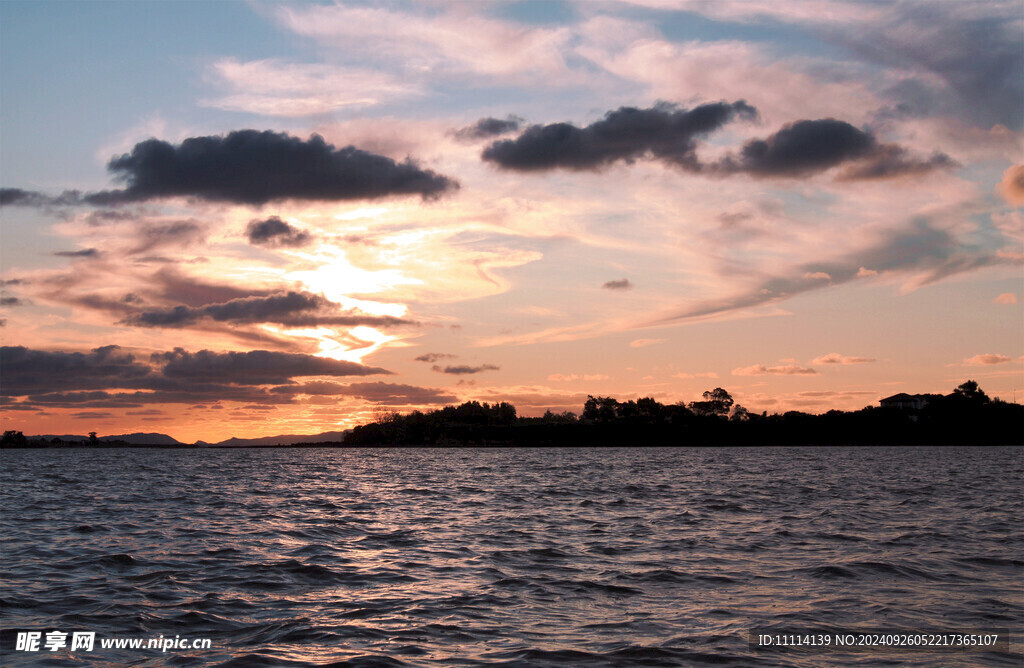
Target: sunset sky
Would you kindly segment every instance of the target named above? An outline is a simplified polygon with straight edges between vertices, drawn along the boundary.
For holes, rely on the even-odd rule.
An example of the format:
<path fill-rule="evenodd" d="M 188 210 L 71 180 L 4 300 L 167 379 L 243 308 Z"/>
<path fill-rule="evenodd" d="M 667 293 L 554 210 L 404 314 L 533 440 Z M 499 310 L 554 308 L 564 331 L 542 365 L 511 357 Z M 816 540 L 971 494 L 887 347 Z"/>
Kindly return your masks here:
<path fill-rule="evenodd" d="M 992 396 L 1024 402 L 1024 23 L 1019 2 L 716 1 L 424 2 L 0 2 L 0 145 L 4 428 L 32 434 L 162 432 L 184 441 L 337 430 L 372 420 L 376 409 L 427 410 L 468 400 L 512 402 L 523 416 L 580 409 L 588 394 L 686 403 L 719 385 L 750 411 L 857 409 L 897 392 L 948 392 L 970 377 Z"/>

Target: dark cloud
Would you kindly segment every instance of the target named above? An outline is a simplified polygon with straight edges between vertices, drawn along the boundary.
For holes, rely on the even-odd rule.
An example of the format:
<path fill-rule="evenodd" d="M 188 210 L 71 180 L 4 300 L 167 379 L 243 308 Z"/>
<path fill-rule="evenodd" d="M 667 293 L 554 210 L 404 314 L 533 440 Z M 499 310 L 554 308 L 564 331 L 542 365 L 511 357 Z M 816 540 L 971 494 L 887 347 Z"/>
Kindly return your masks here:
<path fill-rule="evenodd" d="M 458 356 L 452 354 L 438 353 L 426 353 L 416 357 L 413 360 L 430 363 L 434 363 L 443 359 L 453 359 Z"/>
<path fill-rule="evenodd" d="M 454 134 L 456 138 L 469 141 L 490 138 L 510 133 L 519 130 L 523 121 L 520 117 L 510 115 L 504 119 L 499 119 L 491 117 L 480 119 L 474 124 L 458 130 Z"/>
<path fill-rule="evenodd" d="M 938 153 L 927 159 L 914 158 L 901 146 L 881 143 L 870 133 L 837 119 L 802 120 L 787 126 L 767 138 L 747 142 L 738 154 L 711 164 L 702 163 L 697 156 L 697 139 L 719 128 L 736 117 L 755 118 L 757 111 L 743 101 L 730 104 L 721 102 L 686 110 L 663 104 L 649 109 L 623 108 L 608 113 L 603 119 L 583 128 L 564 123 L 530 126 L 518 138 L 493 142 L 481 156 L 505 169 L 528 171 L 555 169 L 597 170 L 619 161 L 631 162 L 642 157 L 649 157 L 691 171 L 724 175 L 744 173 L 759 177 L 802 177 L 842 165 L 848 166 L 841 179 L 876 179 L 922 173 L 957 165 L 949 156 Z"/>
<path fill-rule="evenodd" d="M 852 166 L 840 174 L 840 178 L 846 180 L 860 180 L 883 179 L 892 177 L 923 174 L 933 171 L 956 168 L 959 164 L 948 156 L 941 153 L 936 153 L 928 159 L 919 159 L 909 156 L 906 150 L 901 147 L 893 145 L 885 145 L 878 148 L 869 159 L 857 165 Z"/>
<path fill-rule="evenodd" d="M 151 359 L 155 363 L 163 364 L 162 374 L 168 378 L 196 380 L 221 381 L 228 379 L 238 385 L 265 385 L 290 383 L 292 377 L 319 376 L 359 376 L 392 373 L 384 369 L 360 364 L 301 354 L 264 351 L 232 352 L 220 353 L 207 350 L 191 353 L 179 348 L 171 352 L 153 354 Z"/>
<path fill-rule="evenodd" d="M 0 188 L 0 206 L 17 206 L 40 207 L 76 205 L 81 203 L 81 192 L 72 190 L 66 191 L 56 198 L 36 191 L 29 191 L 18 188 Z"/>
<path fill-rule="evenodd" d="M 103 226 L 108 224 L 135 220 L 140 216 L 139 212 L 135 211 L 103 210 L 89 212 L 83 219 L 89 226 L 96 227 Z"/>
<path fill-rule="evenodd" d="M 764 140 L 753 140 L 744 145 L 739 162 L 733 170 L 747 172 L 760 176 L 799 176 L 828 169 L 848 160 L 863 158 L 875 148 L 876 142 L 872 136 L 845 122 L 832 119 L 798 121 L 786 127 Z"/>
<path fill-rule="evenodd" d="M 33 404 L 51 408 L 55 407 L 76 408 L 137 408 L 143 406 L 135 397 L 142 396 L 150 397 L 150 393 L 121 393 L 115 394 L 105 391 L 79 391 L 77 392 L 54 392 L 29 396 L 26 400 Z"/>
<path fill-rule="evenodd" d="M 25 304 L 22 300 L 16 297 L 0 297 L 0 306 L 19 306 Z"/>
<path fill-rule="evenodd" d="M 950 276 L 993 265 L 1013 263 L 1020 264 L 1020 260 L 997 251 L 965 246 L 946 230 L 934 227 L 926 219 L 916 219 L 909 226 L 888 232 L 877 244 L 830 260 L 808 263 L 798 266 L 790 275 L 771 277 L 736 297 L 701 302 L 679 313 L 659 320 L 648 325 L 707 317 L 718 314 L 777 302 L 805 292 L 852 281 L 860 277 L 886 272 L 913 272 L 918 274 L 915 285 L 928 285 Z"/>
<path fill-rule="evenodd" d="M 614 290 L 628 290 L 634 287 L 632 283 L 626 278 L 608 281 L 601 286 L 605 289 Z"/>
<path fill-rule="evenodd" d="M 14 410 L 18 411 L 41 412 L 42 409 L 34 406 L 12 403 L 3 402 L 2 405 L 3 410 L 8 411 Z"/>
<path fill-rule="evenodd" d="M 0 349 L 0 366 L 3 370 L 3 394 L 9 397 L 28 397 L 24 406 L 35 404 L 61 407 L 135 407 L 164 403 L 195 403 L 199 401 L 229 401 L 271 404 L 288 403 L 293 400 L 290 395 L 272 392 L 266 385 L 294 385 L 294 377 L 317 376 L 360 376 L 391 373 L 384 369 L 300 354 L 263 351 L 233 352 L 221 353 L 204 350 L 192 354 L 181 349 L 151 355 L 148 362 L 139 361 L 131 354 L 115 346 L 97 348 L 87 353 L 37 350 L 5 346 Z"/>
<path fill-rule="evenodd" d="M 89 248 L 76 251 L 59 251 L 52 254 L 59 257 L 76 258 L 89 258 L 98 257 L 100 253 L 97 248 Z"/>
<path fill-rule="evenodd" d="M 28 283 L 22 279 L 8 279 L 6 280 L 0 280 L 0 286 L 20 285 Z"/>
<path fill-rule="evenodd" d="M 21 346 L 3 346 L 0 350 L 0 367 L 3 371 L 3 393 L 13 396 L 55 391 L 69 388 L 78 390 L 99 389 L 115 387 L 134 387 L 134 383 L 150 378 L 153 374 L 151 367 L 135 361 L 134 357 L 116 346 L 106 346 L 94 349 L 88 353 L 32 350 Z"/>
<path fill-rule="evenodd" d="M 38 192 L 28 191 L 18 188 L 0 188 L 0 206 L 43 206 L 50 202 L 51 198 Z"/>
<path fill-rule="evenodd" d="M 856 29 L 830 29 L 826 36 L 829 41 L 849 47 L 868 60 L 914 73 L 911 83 L 893 91 L 899 101 L 916 115 L 954 114 L 988 130 L 997 123 L 1019 131 L 1024 125 L 1024 51 L 1021 47 L 1022 22 L 1019 3 L 902 3 L 895 3 L 877 23 L 860 26 Z"/>
<path fill-rule="evenodd" d="M 800 177 L 821 172 L 845 163 L 854 163 L 841 177 L 847 179 L 870 179 L 922 173 L 937 169 L 955 166 L 955 162 L 943 153 L 926 160 L 911 158 L 903 147 L 879 143 L 874 136 L 843 121 L 830 119 L 802 120 L 786 126 L 766 139 L 749 141 L 743 146 L 740 156 L 727 158 L 709 168 L 721 174 L 746 173 L 759 177 Z"/>
<path fill-rule="evenodd" d="M 666 103 L 647 109 L 624 107 L 607 113 L 603 119 L 583 128 L 566 123 L 530 126 L 516 139 L 494 142 L 483 151 L 482 158 L 506 169 L 521 171 L 534 171 L 560 168 L 576 170 L 597 170 L 618 161 L 630 162 L 646 156 L 686 169 L 697 170 L 701 167 L 696 155 L 697 139 L 718 129 L 736 117 L 752 119 L 757 116 L 756 110 L 741 100 L 730 104 L 723 102 L 701 105 L 689 111 Z"/>
<path fill-rule="evenodd" d="M 272 131 L 240 130 L 221 136 L 192 137 L 177 146 L 155 138 L 136 144 L 131 153 L 111 159 L 108 169 L 127 184 L 124 189 L 89 193 L 82 199 L 97 206 L 172 197 L 193 197 L 206 200 L 258 205 L 277 200 L 306 200 L 333 201 L 376 198 L 397 195 L 418 194 L 425 198 L 436 197 L 458 187 L 456 182 L 407 160 L 399 163 L 387 157 L 360 150 L 352 146 L 338 149 L 316 134 L 305 140 Z"/>
<path fill-rule="evenodd" d="M 165 404 L 191 404 L 197 401 L 229 401 L 241 403 L 285 404 L 293 402 L 293 397 L 270 393 L 266 388 L 255 386 L 240 386 L 216 383 L 187 383 L 181 382 L 169 389 L 159 389 L 151 391 L 117 392 L 101 391 L 57 392 L 27 396 L 24 405 L 36 405 L 48 408 L 142 408 L 148 405 Z"/>
<path fill-rule="evenodd" d="M 251 244 L 256 245 L 274 247 L 299 247 L 307 245 L 312 242 L 313 238 L 308 232 L 293 227 L 276 215 L 264 220 L 253 220 L 247 225 L 246 234 Z"/>
<path fill-rule="evenodd" d="M 500 367 L 488 364 L 478 366 L 460 365 L 442 367 L 433 365 L 432 370 L 440 373 L 455 375 L 461 375 L 474 374 L 483 372 L 500 370 Z"/>
<path fill-rule="evenodd" d="M 149 327 L 182 327 L 192 325 L 204 319 L 220 322 L 245 323 L 263 323 L 270 322 L 295 327 L 307 327 L 321 325 L 354 326 L 365 325 L 379 327 L 414 324 L 410 321 L 390 316 L 376 316 L 355 312 L 343 312 L 340 306 L 319 295 L 303 292 L 289 292 L 275 295 L 238 298 L 222 303 L 207 304 L 197 307 L 181 305 L 163 310 L 153 310 L 134 313 L 123 320 L 122 324 Z"/>

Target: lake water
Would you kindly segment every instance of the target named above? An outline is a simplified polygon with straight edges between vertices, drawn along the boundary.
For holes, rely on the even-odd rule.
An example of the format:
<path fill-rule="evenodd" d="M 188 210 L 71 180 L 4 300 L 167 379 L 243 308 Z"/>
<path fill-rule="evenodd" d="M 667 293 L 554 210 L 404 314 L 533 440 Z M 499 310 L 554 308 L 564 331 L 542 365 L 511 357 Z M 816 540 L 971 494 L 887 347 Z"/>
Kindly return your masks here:
<path fill-rule="evenodd" d="M 534 666 L 727 665 L 1022 665 L 1020 632 L 1024 627 L 1024 448 L 838 448 L 396 449 L 251 449 L 184 451 L 162 449 L 24 450 L 2 452 L 0 523 L 2 665 L 173 665 Z M 748 646 L 748 631 L 810 628 L 908 630 L 1009 629 L 1014 635 L 1009 650 L 953 654 L 768 650 Z M 17 631 L 96 632 L 94 650 L 17 651 Z M 161 637 L 211 640 L 210 650 L 101 649 L 100 639 Z"/>

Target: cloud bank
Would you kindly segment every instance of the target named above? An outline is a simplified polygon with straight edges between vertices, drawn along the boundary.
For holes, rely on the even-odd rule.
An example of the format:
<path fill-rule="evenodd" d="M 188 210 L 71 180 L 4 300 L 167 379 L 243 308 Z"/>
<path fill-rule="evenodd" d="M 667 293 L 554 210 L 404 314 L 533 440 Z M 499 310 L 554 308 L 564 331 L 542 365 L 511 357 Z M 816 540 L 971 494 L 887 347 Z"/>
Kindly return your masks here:
<path fill-rule="evenodd" d="M 531 126 L 516 138 L 494 142 L 482 152 L 482 158 L 504 169 L 527 172 L 557 169 L 597 171 L 616 162 L 630 163 L 645 157 L 690 171 L 719 176 L 746 174 L 759 178 L 794 178 L 817 174 L 842 165 L 848 167 L 838 176 L 845 180 L 868 180 L 918 174 L 955 167 L 957 162 L 939 151 L 927 159 L 913 157 L 904 147 L 881 142 L 871 133 L 837 119 L 802 120 L 787 125 L 767 138 L 748 141 L 738 153 L 710 163 L 702 162 L 697 155 L 697 140 L 720 128 L 736 117 L 748 120 L 757 119 L 757 110 L 743 101 L 706 104 L 689 111 L 664 102 L 649 109 L 625 107 L 607 113 L 603 119 L 583 128 L 567 123 Z"/>
<path fill-rule="evenodd" d="M 528 172 L 560 168 L 574 170 L 598 170 L 617 162 L 631 162 L 646 156 L 685 169 L 698 170 L 700 166 L 696 153 L 697 139 L 713 132 L 737 117 L 749 120 L 756 118 L 758 111 L 743 101 L 730 103 L 722 102 L 701 105 L 691 110 L 683 109 L 671 104 L 661 104 L 648 109 L 625 107 L 607 113 L 603 119 L 582 128 L 566 123 L 530 126 L 518 138 L 494 142 L 483 151 L 482 158 L 504 169 Z"/>
<path fill-rule="evenodd" d="M 714 165 L 713 170 L 722 174 L 745 173 L 758 177 L 776 177 L 793 178 L 819 173 L 843 164 L 853 163 L 840 177 L 848 180 L 877 179 L 920 173 L 955 166 L 956 162 L 944 154 L 938 153 L 928 159 L 912 158 L 904 148 L 891 144 L 880 143 L 873 135 L 843 121 L 829 118 L 816 120 L 802 120 L 786 126 L 766 139 L 746 142 L 738 158 L 730 157 Z"/>
<path fill-rule="evenodd" d="M 292 327 L 309 327 L 321 325 L 350 326 L 372 326 L 376 327 L 414 324 L 407 320 L 386 316 L 376 316 L 350 312 L 339 315 L 341 307 L 322 296 L 309 293 L 292 291 L 285 293 L 266 296 L 254 296 L 195 307 L 181 305 L 167 309 L 134 313 L 123 320 L 122 324 L 146 327 L 181 327 L 195 324 L 201 320 L 208 319 L 217 322 L 246 323 L 275 323 Z"/>
<path fill-rule="evenodd" d="M 221 385 L 265 385 L 290 383 L 293 377 L 314 376 L 361 376 L 392 373 L 385 369 L 309 355 L 258 350 L 243 352 L 219 352 L 204 350 L 193 353 L 177 347 L 172 351 L 152 354 L 147 362 L 138 360 L 134 354 L 111 344 L 85 352 L 46 351 L 30 349 L 22 346 L 3 346 L 0 350 L 0 364 L 4 371 L 3 393 L 7 396 L 21 396 L 33 394 L 108 389 L 181 390 L 197 384 L 214 383 Z"/>
<path fill-rule="evenodd" d="M 0 205 L 51 206 L 84 204 L 104 206 L 176 197 L 189 197 L 208 201 L 252 205 L 284 200 L 337 201 L 369 199 L 403 195 L 419 195 L 424 199 L 434 199 L 459 188 L 455 180 L 420 167 L 409 159 L 400 162 L 350 146 L 338 149 L 315 133 L 307 141 L 284 133 L 246 129 L 213 136 L 192 137 L 177 145 L 153 138 L 136 144 L 131 152 L 112 159 L 107 166 L 117 179 L 127 183 L 126 188 L 82 194 L 76 191 L 67 191 L 57 198 L 17 188 L 0 188 Z"/>

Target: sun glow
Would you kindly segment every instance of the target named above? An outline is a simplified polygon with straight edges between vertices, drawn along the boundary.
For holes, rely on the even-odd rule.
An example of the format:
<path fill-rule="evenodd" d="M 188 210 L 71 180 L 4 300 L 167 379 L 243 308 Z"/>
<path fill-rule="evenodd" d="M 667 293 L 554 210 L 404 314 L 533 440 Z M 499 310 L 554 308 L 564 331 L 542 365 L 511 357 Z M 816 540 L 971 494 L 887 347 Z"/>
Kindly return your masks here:
<path fill-rule="evenodd" d="M 405 276 L 400 270 L 394 269 L 371 271 L 354 266 L 343 251 L 325 246 L 313 254 L 303 254 L 303 258 L 310 264 L 317 265 L 314 269 L 295 271 L 284 274 L 283 278 L 301 283 L 311 292 L 322 294 L 331 300 L 350 308 L 357 308 L 369 314 L 400 316 L 405 313 L 406 307 L 400 304 L 384 303 L 353 298 L 351 294 L 371 295 L 389 291 L 400 285 L 417 284 L 422 281 Z"/>
<path fill-rule="evenodd" d="M 317 340 L 319 351 L 315 356 L 357 363 L 362 363 L 364 358 L 391 342 L 401 338 L 389 335 L 369 326 L 360 326 L 347 330 L 343 330 L 326 327 L 285 329 L 264 325 L 263 330 L 279 335 Z"/>

